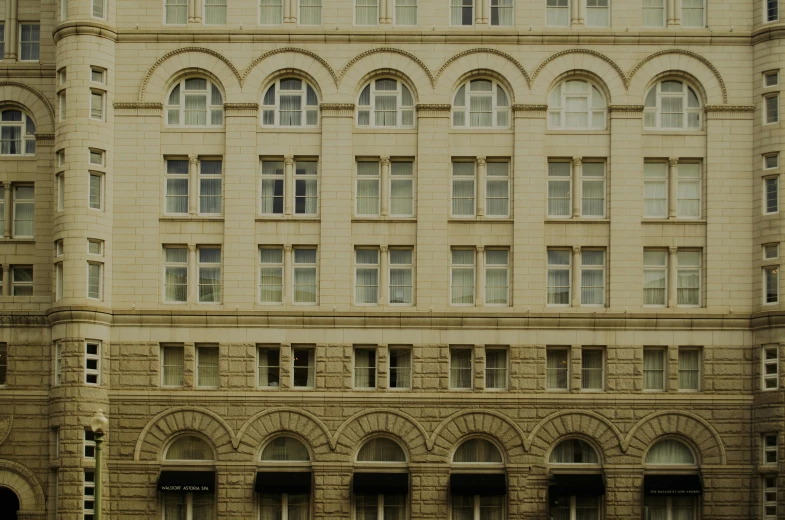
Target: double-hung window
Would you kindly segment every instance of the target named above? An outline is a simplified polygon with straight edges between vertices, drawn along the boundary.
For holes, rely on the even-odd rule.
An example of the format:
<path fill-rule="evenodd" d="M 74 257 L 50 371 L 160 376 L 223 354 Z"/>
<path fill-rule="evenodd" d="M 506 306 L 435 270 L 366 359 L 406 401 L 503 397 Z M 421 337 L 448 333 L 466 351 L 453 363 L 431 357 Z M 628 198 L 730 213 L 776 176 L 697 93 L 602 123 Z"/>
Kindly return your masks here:
<path fill-rule="evenodd" d="M 510 216 L 510 181 L 509 162 L 494 161 L 486 163 L 486 176 L 485 183 L 486 187 L 485 202 L 485 214 L 489 217 L 499 217 L 504 218 Z"/>
<path fill-rule="evenodd" d="M 16 265 L 11 267 L 11 296 L 33 296 L 33 266 L 29 265 Z"/>
<path fill-rule="evenodd" d="M 569 379 L 569 349 L 566 347 L 546 347 L 546 390 L 567 390 Z"/>
<path fill-rule="evenodd" d="M 280 346 L 265 345 L 258 347 L 258 386 L 266 388 L 278 388 L 280 385 Z"/>
<path fill-rule="evenodd" d="M 766 433 L 762 435 L 762 460 L 763 464 L 770 465 L 777 464 L 778 460 L 778 433 Z"/>
<path fill-rule="evenodd" d="M 586 0 L 586 18 L 585 22 L 587 27 L 608 27 L 610 23 L 610 0 Z"/>
<path fill-rule="evenodd" d="M 768 94 L 763 97 L 764 105 L 764 124 L 778 123 L 779 119 L 778 113 L 779 113 L 779 93 L 774 93 L 772 94 Z"/>
<path fill-rule="evenodd" d="M 476 165 L 474 162 L 453 161 L 452 166 L 452 216 L 457 217 L 472 217 L 475 215 Z"/>
<path fill-rule="evenodd" d="M 204 215 L 220 215 L 222 212 L 222 160 L 200 160 L 199 169 L 199 214 Z"/>
<path fill-rule="evenodd" d="M 476 254 L 474 249 L 453 249 L 451 252 L 451 305 L 473 305 L 475 294 L 475 260 Z"/>
<path fill-rule="evenodd" d="M 666 250 L 644 249 L 643 274 L 643 288 L 644 306 L 665 306 L 667 294 L 667 267 L 668 256 Z"/>
<path fill-rule="evenodd" d="M 570 7 L 569 0 L 546 0 L 546 26 L 551 27 L 570 27 Z M 572 0 L 576 2 L 581 0 Z"/>
<path fill-rule="evenodd" d="M 681 23 L 682 27 L 693 28 L 705 27 L 705 12 L 704 0 L 681 0 Z"/>
<path fill-rule="evenodd" d="M 644 163 L 644 202 L 643 215 L 647 218 L 667 218 L 668 214 L 668 166 L 666 162 L 647 162 Z"/>
<path fill-rule="evenodd" d="M 40 56 L 40 25 L 37 23 L 23 23 L 20 23 L 20 61 L 38 61 Z"/>
<path fill-rule="evenodd" d="M 507 389 L 508 373 L 508 352 L 506 348 L 498 348 L 486 347 L 485 352 L 485 390 L 503 390 Z"/>
<path fill-rule="evenodd" d="M 472 26 L 474 23 L 474 0 L 450 0 L 450 26 Z"/>
<path fill-rule="evenodd" d="M 491 16 L 490 21 L 490 26 L 512 26 L 514 18 L 514 0 L 491 0 L 490 11 Z"/>
<path fill-rule="evenodd" d="M 83 518 L 86 520 L 91 520 L 94 518 L 95 508 L 95 472 L 91 470 L 84 470 L 83 495 Z"/>
<path fill-rule="evenodd" d="M 62 384 L 62 357 L 63 347 L 62 343 L 56 343 L 54 347 L 54 385 L 56 386 Z"/>
<path fill-rule="evenodd" d="M 313 388 L 315 385 L 315 348 L 311 347 L 300 347 L 292 346 L 292 387 L 297 388 Z"/>
<path fill-rule="evenodd" d="M 572 185 L 571 176 L 571 163 L 564 161 L 548 161 L 547 214 L 549 218 L 558 217 L 565 217 L 569 218 L 571 215 Z"/>
<path fill-rule="evenodd" d="M 771 265 L 762 267 L 763 282 L 764 286 L 763 290 L 764 298 L 763 302 L 766 304 L 778 303 L 779 283 L 778 275 L 779 267 L 778 265 Z"/>
<path fill-rule="evenodd" d="M 354 350 L 354 387 L 361 389 L 371 389 L 376 388 L 377 360 L 377 352 L 375 347 L 356 347 Z"/>
<path fill-rule="evenodd" d="M 57 93 L 58 107 L 58 117 L 59 121 L 64 121 L 67 116 L 67 92 L 65 88 L 64 88 Z"/>
<path fill-rule="evenodd" d="M 395 0 L 394 7 L 394 24 L 401 26 L 416 26 L 418 22 L 417 17 L 417 0 Z"/>
<path fill-rule="evenodd" d="M 317 276 L 317 253 L 316 248 L 308 247 L 297 247 L 293 249 L 293 303 L 298 304 L 317 304 L 318 285 Z"/>
<path fill-rule="evenodd" d="M 279 25 L 283 23 L 283 4 L 282 0 L 260 0 L 259 9 L 259 25 Z"/>
<path fill-rule="evenodd" d="M 696 391 L 700 390 L 700 386 L 701 350 L 697 348 L 691 348 L 679 347 L 678 354 L 678 389 L 681 391 Z"/>
<path fill-rule="evenodd" d="M 378 0 L 355 0 L 355 25 L 378 25 L 379 19 L 379 7 Z"/>
<path fill-rule="evenodd" d="M 654 348 L 644 347 L 643 358 L 643 389 L 650 391 L 664 391 L 666 379 L 666 350 L 663 348 Z"/>
<path fill-rule="evenodd" d="M 412 352 L 411 348 L 397 347 L 389 347 L 389 365 L 388 386 L 392 389 L 410 389 L 412 386 Z"/>
<path fill-rule="evenodd" d="M 701 302 L 701 251 L 685 251 L 679 250 L 677 254 L 677 305 L 682 306 L 700 306 Z"/>
<path fill-rule="evenodd" d="M 510 301 L 509 294 L 509 276 L 510 272 L 509 249 L 485 249 L 485 305 L 497 305 L 508 306 Z"/>
<path fill-rule="evenodd" d="M 471 389 L 472 385 L 473 357 L 472 348 L 468 347 L 452 347 L 450 350 L 450 366 L 449 387 L 452 389 Z"/>
<path fill-rule="evenodd" d="M 97 120 L 103 121 L 105 118 L 105 92 L 97 89 L 91 89 L 90 94 L 90 119 Z"/>
<path fill-rule="evenodd" d="M 381 184 L 380 165 L 379 161 L 357 161 L 356 196 L 356 216 L 378 216 L 380 213 L 380 192 Z"/>
<path fill-rule="evenodd" d="M 8 348 L 6 343 L 0 343 L 0 387 L 4 387 L 7 383 L 8 356 Z"/>
<path fill-rule="evenodd" d="M 102 19 L 106 19 L 106 0 L 92 0 L 92 17 Z"/>
<path fill-rule="evenodd" d="M 593 218 L 601 218 L 605 217 L 605 162 L 583 162 L 581 169 L 581 216 Z"/>
<path fill-rule="evenodd" d="M 11 108 L 12 109 L 0 110 L 0 155 L 34 155 L 36 150 L 35 134 L 36 128 L 32 118 L 25 112 Z"/>
<path fill-rule="evenodd" d="M 164 23 L 168 25 L 185 25 L 187 21 L 188 0 L 164 0 Z"/>
<path fill-rule="evenodd" d="M 196 345 L 197 365 L 197 387 L 210 387 L 217 388 L 219 385 L 219 346 L 212 346 Z"/>
<path fill-rule="evenodd" d="M 765 345 L 761 347 L 761 368 L 762 390 L 773 390 L 779 387 L 779 345 Z"/>
<path fill-rule="evenodd" d="M 414 276 L 413 253 L 412 249 L 404 248 L 389 248 L 389 303 L 395 305 L 413 305 L 413 290 Z"/>
<path fill-rule="evenodd" d="M 571 288 L 570 286 L 571 276 L 571 251 L 566 249 L 547 249 L 547 305 L 570 305 Z"/>
<path fill-rule="evenodd" d="M 89 385 L 100 385 L 101 360 L 101 344 L 96 341 L 87 341 L 85 344 L 85 383 Z"/>
<path fill-rule="evenodd" d="M 321 25 L 322 23 L 321 17 L 322 5 L 322 0 L 299 0 L 299 25 Z"/>
<path fill-rule="evenodd" d="M 295 190 L 294 197 L 294 213 L 297 215 L 316 215 L 318 212 L 318 164 L 316 160 L 307 160 L 301 159 L 295 161 L 294 168 L 294 185 Z"/>
<path fill-rule="evenodd" d="M 378 304 L 379 298 L 379 276 L 380 272 L 379 249 L 359 248 L 355 250 L 355 304 L 361 305 L 365 305 L 369 304 L 374 305 Z"/>
<path fill-rule="evenodd" d="M 261 183 L 261 206 L 260 211 L 262 215 L 283 215 L 284 211 L 284 162 L 280 160 L 262 160 Z"/>
<path fill-rule="evenodd" d="M 16 238 L 30 238 L 34 236 L 34 187 L 31 185 L 15 185 L 13 188 L 13 235 Z"/>
<path fill-rule="evenodd" d="M 691 218 L 696 219 L 701 217 L 701 163 L 681 162 L 678 163 L 676 203 L 676 214 L 678 218 Z"/>
<path fill-rule="evenodd" d="M 766 475 L 762 477 L 762 491 L 763 520 L 778 520 L 777 508 L 778 502 L 777 497 L 778 487 L 777 483 L 778 475 Z"/>
<path fill-rule="evenodd" d="M 779 193 L 778 194 L 779 189 L 778 184 L 779 176 L 770 176 L 763 179 L 763 193 L 764 199 L 763 204 L 764 214 L 773 214 L 779 211 L 778 205 Z"/>
<path fill-rule="evenodd" d="M 414 215 L 414 163 L 411 161 L 392 161 L 390 164 L 390 201 L 389 208 L 390 216 L 395 217 L 409 217 Z"/>
<path fill-rule="evenodd" d="M 779 0 L 765 0 L 764 19 L 765 22 L 773 22 L 778 21 L 779 16 L 778 12 L 779 4 Z"/>
<path fill-rule="evenodd" d="M 167 346 L 161 345 L 162 357 L 162 386 L 173 386 L 182 387 L 184 383 L 184 348 L 182 345 L 178 346 Z"/>
<path fill-rule="evenodd" d="M 605 250 L 587 250 L 585 249 L 581 251 L 581 305 L 590 305 L 601 306 L 605 304 Z"/>
<path fill-rule="evenodd" d="M 654 27 L 665 27 L 666 20 L 665 19 L 665 0 L 643 0 L 642 7 L 642 23 L 643 27 L 653 28 Z"/>
<path fill-rule="evenodd" d="M 165 214 L 174 215 L 187 215 L 189 211 L 189 161 L 186 159 L 168 159 L 166 162 L 166 171 Z"/>
<path fill-rule="evenodd" d="M 88 206 L 90 209 L 103 210 L 103 193 L 104 175 L 99 172 L 89 171 L 89 189 Z"/>
<path fill-rule="evenodd" d="M 164 301 L 168 303 L 183 303 L 187 301 L 188 287 L 188 249 L 185 247 L 164 247 Z"/>
<path fill-rule="evenodd" d="M 283 249 L 279 247 L 261 247 L 260 250 L 259 293 L 260 303 L 282 303 L 283 293 L 283 278 L 284 266 Z"/>
<path fill-rule="evenodd" d="M 226 24 L 227 14 L 227 0 L 204 0 L 204 25 L 217 25 Z"/>
<path fill-rule="evenodd" d="M 604 349 L 595 347 L 583 347 L 581 351 L 581 386 L 582 390 L 593 391 L 602 391 L 604 388 Z"/>
<path fill-rule="evenodd" d="M 201 303 L 220 303 L 221 299 L 221 251 L 220 247 L 199 247 L 197 252 L 198 264 L 198 301 Z"/>
<path fill-rule="evenodd" d="M 768 153 L 763 156 L 763 169 L 774 169 L 779 168 L 779 153 Z"/>
<path fill-rule="evenodd" d="M 84 429 L 83 449 L 83 453 L 85 458 L 95 458 L 95 453 L 96 445 L 94 432 L 89 427 Z"/>
<path fill-rule="evenodd" d="M 95 261 L 88 261 L 87 266 L 87 298 L 89 299 L 102 300 L 103 280 L 103 263 Z"/>

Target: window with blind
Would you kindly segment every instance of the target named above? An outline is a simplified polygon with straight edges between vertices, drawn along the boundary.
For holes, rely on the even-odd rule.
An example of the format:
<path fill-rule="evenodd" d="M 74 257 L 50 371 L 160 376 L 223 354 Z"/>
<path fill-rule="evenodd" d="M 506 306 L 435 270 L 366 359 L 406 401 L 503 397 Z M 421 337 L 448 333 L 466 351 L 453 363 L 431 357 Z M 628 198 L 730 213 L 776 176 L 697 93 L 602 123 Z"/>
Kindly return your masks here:
<path fill-rule="evenodd" d="M 687 28 L 700 28 L 705 27 L 705 9 L 704 0 L 681 0 L 681 26 Z"/>
<path fill-rule="evenodd" d="M 663 391 L 667 388 L 665 386 L 666 380 L 666 350 L 663 348 L 654 348 L 644 347 L 643 358 L 643 389 L 649 391 Z"/>
<path fill-rule="evenodd" d="M 274 346 L 259 346 L 257 350 L 258 356 L 258 386 L 265 388 L 280 388 L 280 346 Z"/>
<path fill-rule="evenodd" d="M 199 77 L 189 77 L 180 80 L 172 87 L 167 98 L 165 106 L 167 117 L 167 125 L 172 126 L 210 126 L 215 127 L 223 125 L 223 95 L 217 85 L 205 78 Z"/>
<path fill-rule="evenodd" d="M 221 251 L 220 247 L 198 247 L 197 252 L 198 286 L 198 302 L 203 303 L 220 303 L 221 299 Z"/>
<path fill-rule="evenodd" d="M 508 350 L 505 348 L 500 348 L 486 347 L 485 352 L 485 390 L 506 390 L 508 383 Z"/>
<path fill-rule="evenodd" d="M 412 388 L 412 351 L 410 347 L 391 347 L 389 349 L 389 364 L 388 385 L 390 389 L 408 389 Z"/>
<path fill-rule="evenodd" d="M 260 213 L 263 215 L 282 215 L 284 211 L 284 162 L 280 160 L 263 160 L 261 171 L 261 200 Z"/>
<path fill-rule="evenodd" d="M 550 218 L 569 218 L 571 214 L 572 188 L 572 166 L 570 162 L 562 161 L 548 160 L 548 167 L 547 192 L 547 216 Z"/>
<path fill-rule="evenodd" d="M 509 306 L 510 302 L 509 291 L 510 267 L 509 257 L 511 252 L 507 249 L 485 249 L 485 305 L 492 305 Z"/>
<path fill-rule="evenodd" d="M 475 258 L 476 254 L 474 249 L 453 249 L 451 252 L 451 305 L 474 305 L 475 291 Z"/>
<path fill-rule="evenodd" d="M 473 357 L 472 348 L 460 347 L 452 347 L 450 350 L 450 370 L 449 385 L 451 389 L 472 389 L 472 371 Z"/>
<path fill-rule="evenodd" d="M 199 171 L 198 175 L 199 189 L 199 215 L 220 215 L 222 212 L 222 160 L 211 160 L 201 159 L 199 162 Z"/>
<path fill-rule="evenodd" d="M 259 286 L 259 302 L 265 304 L 278 304 L 282 303 L 284 262 L 283 251 L 282 247 L 260 247 Z"/>
<path fill-rule="evenodd" d="M 696 348 L 689 348 L 679 347 L 678 354 L 678 389 L 681 391 L 700 391 L 701 369 L 701 350 Z"/>
<path fill-rule="evenodd" d="M 496 81 L 489 79 L 472 79 L 462 84 L 454 95 L 452 107 L 452 127 L 484 128 L 508 128 L 510 123 L 510 107 L 511 103 L 507 93 Z"/>
<path fill-rule="evenodd" d="M 367 389 L 376 388 L 377 360 L 377 353 L 375 347 L 367 348 L 354 347 L 354 388 Z"/>
<path fill-rule="evenodd" d="M 415 26 L 418 24 L 417 9 L 418 9 L 417 0 L 395 0 L 394 5 L 394 13 L 393 24 L 401 26 Z"/>
<path fill-rule="evenodd" d="M 595 347 L 582 347 L 581 354 L 581 386 L 582 390 L 595 391 L 600 391 L 604 390 L 604 349 Z"/>
<path fill-rule="evenodd" d="M 651 87 L 646 96 L 644 106 L 644 128 L 654 130 L 677 130 L 681 129 L 696 130 L 701 129 L 701 115 L 702 107 L 698 96 L 693 88 L 682 81 L 674 80 L 663 80 Z"/>
<path fill-rule="evenodd" d="M 586 0 L 586 12 L 585 25 L 588 27 L 609 27 L 610 23 L 610 0 Z"/>
<path fill-rule="evenodd" d="M 455 26 L 472 26 L 474 23 L 474 0 L 450 0 L 450 25 Z"/>
<path fill-rule="evenodd" d="M 643 302 L 644 306 L 666 306 L 667 281 L 667 266 L 668 256 L 667 251 L 654 249 L 644 249 L 643 256 Z"/>
<path fill-rule="evenodd" d="M 413 300 L 414 266 L 412 249 L 394 248 L 389 248 L 389 303 L 393 305 L 413 305 Z"/>
<path fill-rule="evenodd" d="M 380 198 L 381 180 L 380 165 L 379 161 L 357 161 L 356 194 L 356 207 L 355 211 L 357 216 L 379 216 L 380 212 Z"/>
<path fill-rule="evenodd" d="M 96 120 L 104 120 L 105 96 L 105 92 L 99 90 L 91 89 L 90 96 L 90 118 Z"/>
<path fill-rule="evenodd" d="M 298 304 L 316 304 L 318 292 L 317 271 L 317 252 L 316 248 L 298 247 L 293 250 L 293 303 Z"/>
<path fill-rule="evenodd" d="M 764 110 L 763 108 L 763 124 L 769 124 L 778 123 L 779 119 L 778 112 L 779 114 L 779 94 L 768 94 L 763 97 Z"/>
<path fill-rule="evenodd" d="M 590 306 L 605 306 L 605 250 L 593 250 L 581 249 L 581 305 Z"/>
<path fill-rule="evenodd" d="M 164 302 L 171 303 L 183 303 L 187 301 L 188 285 L 188 249 L 185 247 L 164 247 Z"/>
<path fill-rule="evenodd" d="M 379 19 L 379 9 L 378 0 L 355 0 L 355 25 L 378 25 Z"/>
<path fill-rule="evenodd" d="M 262 103 L 262 126 L 303 127 L 316 127 L 319 122 L 319 100 L 315 89 L 311 84 L 299 78 L 293 77 L 284 77 L 277 80 L 270 85 L 265 92 Z M 280 8 L 280 0 L 268 0 L 279 2 L 277 9 Z"/>
<path fill-rule="evenodd" d="M 393 78 L 378 78 L 365 85 L 360 93 L 357 104 L 357 125 L 361 127 L 389 128 L 393 127 L 406 128 L 413 128 L 415 124 L 415 101 L 411 90 L 402 82 Z M 377 1 L 375 0 L 356 0 L 360 1 Z"/>
<path fill-rule="evenodd" d="M 355 254 L 355 305 L 374 305 L 378 304 L 379 292 L 379 249 L 356 249 Z"/>
<path fill-rule="evenodd" d="M 162 386 L 171 386 L 182 387 L 184 383 L 184 348 L 182 345 L 176 346 L 171 346 L 161 345 L 162 381 Z"/>
<path fill-rule="evenodd" d="M 689 218 L 698 219 L 701 215 L 701 184 L 702 172 L 701 163 L 687 162 L 679 161 L 678 165 L 677 174 L 676 213 L 678 218 Z"/>
<path fill-rule="evenodd" d="M 490 26 L 498 26 L 509 27 L 514 25 L 514 0 L 491 0 L 490 11 L 491 16 L 490 21 Z"/>
<path fill-rule="evenodd" d="M 563 306 L 570 305 L 571 286 L 571 263 L 572 251 L 565 249 L 549 249 L 547 251 L 547 269 L 546 284 L 547 298 L 546 303 L 549 305 L 559 305 Z"/>
<path fill-rule="evenodd" d="M 486 175 L 485 182 L 486 186 L 485 209 L 485 216 L 490 217 L 505 218 L 510 216 L 510 173 L 509 162 L 495 161 L 486 162 Z"/>
<path fill-rule="evenodd" d="M 684 306 L 696 307 L 701 305 L 701 280 L 702 276 L 701 263 L 701 251 L 679 250 L 677 254 L 677 305 Z"/>
<path fill-rule="evenodd" d="M 103 181 L 104 177 L 103 174 L 96 172 L 89 172 L 89 185 L 88 208 L 100 210 L 102 209 L 103 195 Z"/>
<path fill-rule="evenodd" d="M 38 61 L 40 56 L 40 25 L 37 23 L 23 23 L 25 22 L 19 24 L 20 46 L 19 61 Z"/>
<path fill-rule="evenodd" d="M 565 347 L 546 347 L 546 390 L 567 390 L 569 378 L 569 350 Z"/>
<path fill-rule="evenodd" d="M 292 346 L 292 388 L 313 388 L 315 385 L 315 348 L 309 347 L 300 347 Z"/>
<path fill-rule="evenodd" d="M 166 159 L 166 165 L 165 188 L 165 214 L 172 215 L 187 215 L 189 211 L 189 161 L 186 159 Z"/>
<path fill-rule="evenodd" d="M 570 27 L 570 0 L 546 0 L 546 27 Z"/>
<path fill-rule="evenodd" d="M 102 300 L 103 278 L 103 263 L 91 261 L 92 262 L 87 262 L 87 298 L 89 299 Z"/>
<path fill-rule="evenodd" d="M 414 216 L 414 163 L 411 161 L 394 161 L 390 162 L 390 193 L 389 212 L 391 217 L 409 217 Z"/>
<path fill-rule="evenodd" d="M 169 25 L 185 25 L 187 21 L 188 0 L 164 0 L 164 24 Z"/>
<path fill-rule="evenodd" d="M 452 209 L 451 216 L 456 217 L 471 217 L 475 216 L 476 202 L 476 163 L 464 161 L 452 161 Z"/>
<path fill-rule="evenodd" d="M 204 25 L 213 25 L 226 24 L 227 14 L 227 0 L 204 0 Z"/>
<path fill-rule="evenodd" d="M 778 212 L 778 201 L 779 197 L 778 190 L 778 176 L 772 176 L 763 178 L 763 187 L 764 191 L 763 196 L 763 209 L 764 214 L 772 214 Z"/>
<path fill-rule="evenodd" d="M 642 0 L 642 26 L 650 28 L 665 27 L 666 22 L 665 17 L 665 0 Z"/>
<path fill-rule="evenodd" d="M 208 387 L 217 388 L 219 385 L 219 346 L 214 346 L 196 345 L 197 363 L 197 387 Z"/>
<path fill-rule="evenodd" d="M 300 25 L 322 25 L 322 0 L 299 0 L 299 16 L 298 20 Z"/>
<path fill-rule="evenodd" d="M 295 215 L 316 215 L 318 211 L 318 164 L 316 160 L 297 159 L 294 165 L 294 211 Z"/>
<path fill-rule="evenodd" d="M 34 235 L 34 208 L 35 204 L 34 193 L 34 186 L 30 185 L 13 185 L 13 238 L 32 238 Z"/>

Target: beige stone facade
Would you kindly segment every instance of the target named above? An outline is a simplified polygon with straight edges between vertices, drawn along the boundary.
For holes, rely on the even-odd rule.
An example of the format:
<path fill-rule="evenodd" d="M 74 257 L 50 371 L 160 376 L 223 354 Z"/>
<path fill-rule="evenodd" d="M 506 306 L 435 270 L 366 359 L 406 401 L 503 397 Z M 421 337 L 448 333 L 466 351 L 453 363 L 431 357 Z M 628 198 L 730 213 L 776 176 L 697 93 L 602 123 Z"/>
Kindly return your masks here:
<path fill-rule="evenodd" d="M 104 443 L 103 518 L 120 519 L 441 520 L 453 519 L 685 520 L 785 518 L 783 359 L 785 282 L 777 275 L 785 236 L 781 194 L 783 28 L 770 1 L 677 0 L 618 2 L 387 0 L 364 2 L 149 0 L 0 0 L 4 43 L 0 64 L 0 178 L 3 226 L 0 241 L 0 518 L 18 506 L 20 519 L 91 520 L 92 447 L 85 432 L 96 409 L 104 409 L 111 427 Z M 259 473 L 297 469 L 311 473 L 305 510 L 269 517 Z M 402 509 L 363 514 L 358 484 L 367 472 L 407 474 Z M 479 490 L 472 510 L 462 510 L 455 476 L 468 474 L 478 486 L 489 475 L 505 475 L 501 499 L 486 502 Z M 165 472 L 215 472 L 211 492 L 178 494 L 159 489 Z M 265 463 L 264 449 L 285 435 L 306 446 L 308 463 Z M 358 462 L 358 448 L 379 437 L 396 441 L 407 462 Z M 169 460 L 170 445 L 185 434 L 201 438 L 213 453 L 206 461 Z M 462 464 L 455 451 L 472 438 L 490 441 L 502 461 Z M 603 485 L 580 509 L 585 489 L 559 490 L 557 480 L 587 474 Z M 658 460 L 652 447 L 677 440 L 692 460 Z M 591 448 L 597 459 L 558 461 L 564 442 Z M 650 489 L 663 476 L 674 482 L 698 478 L 699 489 Z M 207 516 L 199 516 L 196 503 L 205 496 Z M 167 506 L 182 498 L 182 516 Z"/>

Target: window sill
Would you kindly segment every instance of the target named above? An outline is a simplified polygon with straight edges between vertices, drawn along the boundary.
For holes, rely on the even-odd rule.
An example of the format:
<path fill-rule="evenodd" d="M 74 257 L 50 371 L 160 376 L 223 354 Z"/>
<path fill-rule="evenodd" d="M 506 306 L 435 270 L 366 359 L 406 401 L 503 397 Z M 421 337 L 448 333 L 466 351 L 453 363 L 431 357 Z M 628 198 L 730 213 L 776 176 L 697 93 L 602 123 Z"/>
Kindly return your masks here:
<path fill-rule="evenodd" d="M 676 136 L 701 136 L 705 137 L 707 135 L 705 130 L 695 130 L 673 129 L 647 129 L 643 128 L 642 135 L 653 135 Z"/>
<path fill-rule="evenodd" d="M 395 223 L 399 222 L 404 223 L 417 223 L 417 217 L 352 217 L 352 223 Z"/>
<path fill-rule="evenodd" d="M 609 224 L 611 219 L 605 218 L 599 218 L 577 217 L 571 218 L 567 217 L 563 218 L 546 217 L 545 222 L 547 224 L 553 223 L 554 224 L 568 223 L 577 224 Z"/>
<path fill-rule="evenodd" d="M 448 218 L 448 223 L 458 223 L 462 224 L 471 223 L 512 223 L 515 221 L 510 217 L 499 217 L 475 216 L 473 217 L 464 217 L 466 218 L 452 217 Z"/>
<path fill-rule="evenodd" d="M 262 133 L 268 132 L 273 133 L 302 133 L 321 134 L 321 129 L 320 125 L 314 126 L 271 126 L 266 125 L 258 127 Z"/>
<path fill-rule="evenodd" d="M 474 134 L 479 131 L 479 132 L 485 133 L 513 134 L 514 132 L 513 128 L 506 128 L 484 127 L 472 127 L 468 128 L 464 127 L 451 127 L 450 130 L 452 133 L 459 134 Z"/>
<path fill-rule="evenodd" d="M 640 222 L 643 224 L 671 224 L 675 225 L 686 224 L 707 224 L 707 219 L 692 219 L 676 218 L 672 219 L 664 218 L 645 218 Z"/>
<path fill-rule="evenodd" d="M 36 160 L 36 155 L 18 154 L 5 154 L 0 156 L 0 160 L 8 160 L 8 161 L 12 160 L 16 161 L 17 160 Z"/>
<path fill-rule="evenodd" d="M 302 217 L 294 216 L 258 216 L 254 218 L 256 222 L 312 222 L 319 223 L 321 220 L 319 216 L 306 216 Z"/>
<path fill-rule="evenodd" d="M 35 244 L 36 242 L 33 237 L 25 238 L 4 237 L 0 237 L 0 243 L 28 244 Z"/>
<path fill-rule="evenodd" d="M 164 125 L 164 128 L 160 131 L 163 133 L 225 133 L 225 126 L 215 127 L 211 126 L 197 127 L 186 127 L 168 126 Z"/>
<path fill-rule="evenodd" d="M 600 130 L 584 129 L 550 129 L 545 132 L 545 135 L 601 135 L 610 136 L 611 132 L 607 129 Z"/>
<path fill-rule="evenodd" d="M 216 216 L 212 217 L 204 216 L 195 216 L 185 215 L 183 216 L 160 216 L 158 221 L 165 222 L 206 222 L 210 221 L 215 222 L 224 222 L 224 216 Z"/>

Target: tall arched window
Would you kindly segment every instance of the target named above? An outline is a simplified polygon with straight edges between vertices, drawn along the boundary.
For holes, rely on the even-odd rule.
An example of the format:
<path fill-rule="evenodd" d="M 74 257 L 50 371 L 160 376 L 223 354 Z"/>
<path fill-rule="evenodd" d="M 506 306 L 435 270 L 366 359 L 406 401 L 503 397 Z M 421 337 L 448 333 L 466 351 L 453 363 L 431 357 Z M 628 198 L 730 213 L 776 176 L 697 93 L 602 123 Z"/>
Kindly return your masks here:
<path fill-rule="evenodd" d="M 408 471 L 405 466 L 406 455 L 402 448 L 393 440 L 381 436 L 369 440 L 358 450 L 356 471 L 353 476 L 355 520 L 405 520 L 408 515 Z"/>
<path fill-rule="evenodd" d="M 648 467 L 644 479 L 644 504 L 649 513 L 649 518 L 669 520 L 696 520 L 698 516 L 698 508 L 700 503 L 696 497 L 702 493 L 702 485 L 696 467 L 692 473 L 684 472 L 696 464 L 696 459 L 691 449 L 683 443 L 675 439 L 667 438 L 659 441 L 650 448 L 646 455 L 645 462 L 647 466 L 657 466 L 651 473 Z M 666 466 L 672 466 L 680 471 L 670 474 L 666 473 Z"/>
<path fill-rule="evenodd" d="M 467 520 L 500 519 L 504 518 L 506 486 L 506 476 L 501 452 L 492 442 L 481 438 L 472 438 L 463 442 L 453 453 L 453 471 L 450 476 L 451 512 L 451 520 Z M 475 473 L 470 471 L 482 470 Z"/>
<path fill-rule="evenodd" d="M 409 88 L 400 81 L 392 78 L 381 78 L 369 82 L 361 91 L 357 105 L 357 126 L 384 128 L 389 127 L 395 127 L 410 128 L 414 126 L 414 98 Z"/>
<path fill-rule="evenodd" d="M 552 451 L 550 457 L 549 462 L 553 464 L 599 464 L 599 458 L 595 450 L 587 443 L 579 439 L 569 439 L 559 443 Z"/>
<path fill-rule="evenodd" d="M 0 111 L 0 155 L 35 155 L 36 148 L 35 133 L 36 129 L 32 118 L 26 113 L 18 109 L 5 109 Z"/>
<path fill-rule="evenodd" d="M 167 124 L 171 126 L 223 126 L 223 96 L 218 86 L 206 78 L 198 77 L 182 78 L 173 86 L 168 95 L 166 104 Z"/>
<path fill-rule="evenodd" d="M 598 520 L 600 516 L 602 497 L 605 491 L 599 456 L 593 447 L 586 442 L 579 439 L 567 439 L 555 446 L 551 452 L 548 462 L 553 465 L 549 493 L 549 514 L 552 519 L 565 519 Z M 579 464 L 583 467 L 578 471 L 567 469 L 562 464 L 575 465 Z"/>
<path fill-rule="evenodd" d="M 508 128 L 510 119 L 510 100 L 505 90 L 495 81 L 488 79 L 474 79 L 466 82 L 459 87 L 453 99 L 452 114 L 452 123 L 454 127 L 489 128 Z"/>
<path fill-rule="evenodd" d="M 298 78 L 290 77 L 276 80 L 265 92 L 262 105 L 262 125 L 267 126 L 305 126 L 312 127 L 318 125 L 319 103 L 315 89 L 308 83 Z"/>
<path fill-rule="evenodd" d="M 163 494 L 163 520 L 212 520 L 216 519 L 215 500 L 215 487 L 214 454 L 210 445 L 203 439 L 195 435 L 185 435 L 176 439 L 167 449 L 164 458 L 164 463 L 175 462 L 179 464 L 184 461 L 195 462 L 203 461 L 204 465 L 196 465 L 186 471 L 180 469 L 170 470 L 164 466 L 158 481 L 158 488 Z"/>
<path fill-rule="evenodd" d="M 663 80 L 652 86 L 646 95 L 644 109 L 644 127 L 648 129 L 701 129 L 701 103 L 694 89 L 682 81 L 676 80 Z"/>
<path fill-rule="evenodd" d="M 260 458 L 262 466 L 257 474 L 256 489 L 260 496 L 261 520 L 308 520 L 310 513 L 311 475 L 309 450 L 298 440 L 292 437 L 283 436 L 274 438 L 264 447 Z M 283 464 L 287 471 L 270 471 L 270 468 L 277 469 Z"/>
<path fill-rule="evenodd" d="M 606 126 L 607 103 L 603 95 L 596 86 L 584 80 L 573 79 L 562 81 L 551 91 L 548 104 L 549 122 L 549 127 L 553 129 L 575 129 L 604 130 Z"/>

